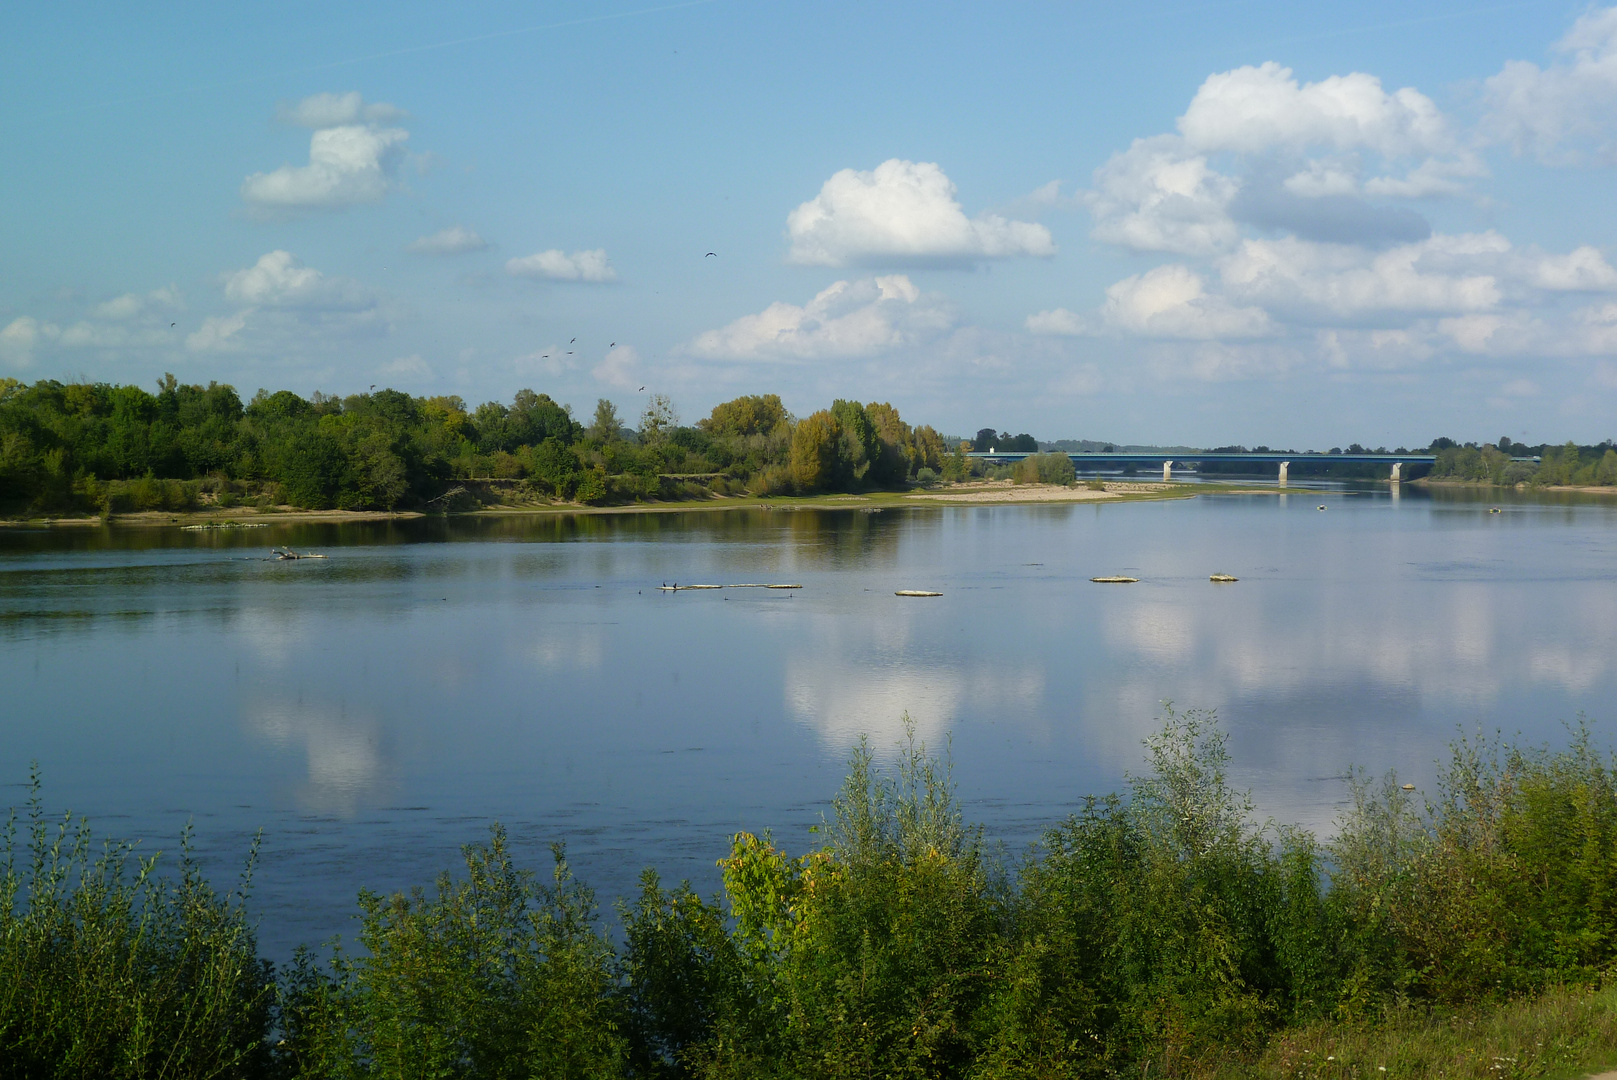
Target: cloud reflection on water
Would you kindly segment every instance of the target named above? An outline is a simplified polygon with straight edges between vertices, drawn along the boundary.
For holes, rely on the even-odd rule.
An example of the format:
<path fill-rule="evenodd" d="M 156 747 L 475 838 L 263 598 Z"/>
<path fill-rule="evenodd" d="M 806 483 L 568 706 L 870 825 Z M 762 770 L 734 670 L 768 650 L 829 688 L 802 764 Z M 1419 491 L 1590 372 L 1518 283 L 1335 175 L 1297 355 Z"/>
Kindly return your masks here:
<path fill-rule="evenodd" d="M 372 714 L 326 703 L 264 699 L 245 701 L 242 716 L 244 726 L 251 734 L 278 749 L 301 750 L 306 760 L 304 783 L 294 792 L 298 804 L 304 811 L 351 816 L 363 806 L 373 803 L 392 783 L 393 766 L 386 748 L 383 726 Z"/>
<path fill-rule="evenodd" d="M 1355 765 L 1430 780 L 1456 731 L 1480 724 L 1523 727 L 1531 738 L 1554 738 L 1554 724 L 1572 716 L 1521 715 L 1519 705 L 1541 687 L 1578 699 L 1614 676 L 1607 643 L 1617 639 L 1617 612 L 1591 595 L 1551 608 L 1530 604 L 1522 593 L 1533 584 L 1449 582 L 1430 589 L 1401 575 L 1374 581 L 1325 579 L 1304 587 L 1257 578 L 1209 595 L 1198 583 L 1109 595 L 1100 614 L 1107 652 L 1112 662 L 1111 678 L 1086 681 L 1083 711 L 1089 717 L 1117 717 L 1119 722 L 1086 724 L 1093 747 L 1123 768 L 1139 768 L 1139 741 L 1153 729 L 1165 697 L 1180 705 L 1218 709 L 1232 733 L 1237 781 L 1252 786 L 1266 811 L 1328 830 L 1344 789 L 1322 780 Z M 1433 716 L 1452 716 L 1454 726 L 1432 723 Z"/>

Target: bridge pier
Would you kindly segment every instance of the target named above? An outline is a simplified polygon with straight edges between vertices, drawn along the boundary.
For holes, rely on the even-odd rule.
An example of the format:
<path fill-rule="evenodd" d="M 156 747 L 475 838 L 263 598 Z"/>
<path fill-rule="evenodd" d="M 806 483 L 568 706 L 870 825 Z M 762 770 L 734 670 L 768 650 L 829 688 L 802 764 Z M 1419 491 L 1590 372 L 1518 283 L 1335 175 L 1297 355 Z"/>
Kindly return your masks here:
<path fill-rule="evenodd" d="M 1283 488 L 1288 486 L 1289 461 L 1283 461 L 1279 463 L 1279 486 Z"/>
<path fill-rule="evenodd" d="M 1402 462 L 1394 462 L 1391 467 L 1390 481 L 1395 484 L 1401 482 L 1401 468 Z"/>
<path fill-rule="evenodd" d="M 1162 478 L 1164 482 L 1171 482 L 1171 470 L 1173 465 L 1173 461 L 1169 460 L 1163 463 L 1163 469 Z"/>

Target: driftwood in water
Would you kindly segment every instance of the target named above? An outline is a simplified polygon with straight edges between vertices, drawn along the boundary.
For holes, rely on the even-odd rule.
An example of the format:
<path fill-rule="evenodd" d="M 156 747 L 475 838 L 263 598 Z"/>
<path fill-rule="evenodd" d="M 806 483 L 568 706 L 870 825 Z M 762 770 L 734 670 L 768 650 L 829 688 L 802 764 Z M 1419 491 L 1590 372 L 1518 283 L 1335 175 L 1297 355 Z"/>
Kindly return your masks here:
<path fill-rule="evenodd" d="M 707 584 L 681 585 L 677 584 L 663 584 L 658 587 L 659 591 L 672 592 L 694 590 L 712 590 L 730 588 L 800 589 L 804 586 L 800 584 L 769 584 L 757 583 L 726 585 Z"/>
<path fill-rule="evenodd" d="M 313 553 L 300 553 L 287 548 L 271 548 L 271 558 L 278 560 L 323 559 L 329 558 L 325 555 Z"/>

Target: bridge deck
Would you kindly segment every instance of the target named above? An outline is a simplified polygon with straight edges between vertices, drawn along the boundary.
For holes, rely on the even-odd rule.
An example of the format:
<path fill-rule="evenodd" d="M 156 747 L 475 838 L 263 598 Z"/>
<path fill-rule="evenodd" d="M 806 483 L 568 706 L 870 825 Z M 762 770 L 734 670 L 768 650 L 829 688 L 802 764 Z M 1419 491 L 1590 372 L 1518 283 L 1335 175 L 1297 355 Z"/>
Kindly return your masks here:
<path fill-rule="evenodd" d="M 1390 454 L 1368 453 L 1361 454 L 1283 453 L 1226 453 L 1195 451 L 1151 453 L 1137 452 L 1070 452 L 1066 454 L 1077 466 L 1086 463 L 1150 464 L 1204 462 L 1245 462 L 1257 464 L 1300 463 L 1378 463 L 1390 465 L 1399 462 L 1410 464 L 1434 464 L 1437 456 L 1429 454 Z M 1010 462 L 1032 456 L 1029 452 L 973 452 L 966 452 L 968 458 Z"/>

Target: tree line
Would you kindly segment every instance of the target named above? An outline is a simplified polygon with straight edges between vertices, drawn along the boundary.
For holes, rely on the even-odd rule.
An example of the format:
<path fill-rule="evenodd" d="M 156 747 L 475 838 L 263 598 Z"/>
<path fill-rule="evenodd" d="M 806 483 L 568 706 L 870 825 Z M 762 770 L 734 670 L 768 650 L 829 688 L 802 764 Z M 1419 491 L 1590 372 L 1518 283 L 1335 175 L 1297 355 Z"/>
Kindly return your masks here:
<path fill-rule="evenodd" d="M 745 396 L 719 405 L 693 426 L 682 426 L 668 398 L 654 395 L 634 428 L 627 426 L 611 402 L 601 399 L 587 425 L 546 394 L 521 389 L 509 405 L 492 401 L 471 408 L 458 396 L 417 397 L 391 389 L 343 397 L 260 391 L 245 403 L 230 385 L 184 385 L 168 374 L 153 393 L 132 385 L 0 379 L 0 514 L 227 508 L 243 502 L 315 509 L 382 510 L 429 507 L 466 480 L 500 481 L 517 498 L 603 503 L 745 494 L 764 495 L 895 488 L 944 473 L 948 462 L 943 439 L 931 426 L 910 426 L 890 404 L 841 400 L 800 420 L 790 415 L 776 394 Z"/>
<path fill-rule="evenodd" d="M 1445 445 L 1436 448 L 1437 460 L 1430 474 L 1433 478 L 1481 482 L 1507 486 L 1522 484 L 1533 486 L 1617 486 L 1617 449 L 1610 440 L 1587 447 L 1570 441 L 1561 446 L 1549 445 L 1527 446 L 1503 437 L 1496 443 L 1474 443 L 1458 444 L 1446 439 L 1437 440 Z"/>
<path fill-rule="evenodd" d="M 1214 1074 L 1310 1023 L 1366 1024 L 1601 982 L 1617 962 L 1617 775 L 1583 729 L 1564 751 L 1461 740 L 1431 792 L 1355 772 L 1334 840 L 1257 821 L 1249 796 L 1229 786 L 1226 738 L 1211 715 L 1170 711 L 1125 793 L 1088 799 L 1022 860 L 1012 861 L 962 818 L 947 763 L 910 740 L 887 770 L 863 743 L 815 841 L 803 852 L 766 834 L 738 833 L 721 861 L 722 891 L 710 899 L 645 872 L 639 896 L 619 904 L 614 934 L 559 849 L 544 879 L 516 866 L 503 831 L 465 849 L 464 870 L 404 894 L 361 893 L 358 942 L 302 951 L 280 971 L 258 956 L 242 890 L 215 893 L 188 858 L 166 875 L 125 847 L 96 845 L 83 822 L 46 820 L 36 785 L 19 844 L 8 833 L 0 862 L 0 1076 L 379 1078 L 401 1076 L 611 1078 L 1036 1078 Z M 1325 1077 L 1357 1074 L 1297 1061 L 1284 1074 Z M 1450 1075 L 1492 1076 L 1485 1066 L 1449 1061 Z"/>

